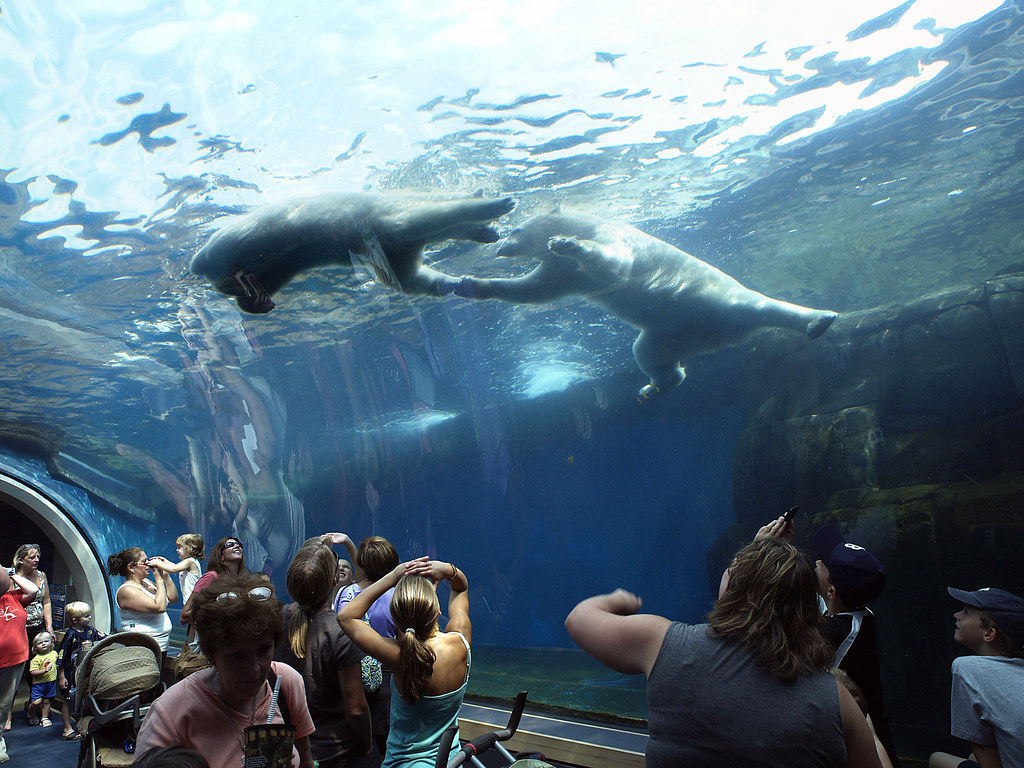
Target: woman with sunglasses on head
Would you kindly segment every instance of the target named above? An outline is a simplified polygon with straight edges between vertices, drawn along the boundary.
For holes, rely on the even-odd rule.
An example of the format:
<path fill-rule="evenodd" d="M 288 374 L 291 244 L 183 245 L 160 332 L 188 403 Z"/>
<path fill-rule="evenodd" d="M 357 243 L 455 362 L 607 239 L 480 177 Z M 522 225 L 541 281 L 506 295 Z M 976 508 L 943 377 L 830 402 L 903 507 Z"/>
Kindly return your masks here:
<path fill-rule="evenodd" d="M 166 610 L 168 605 L 178 601 L 178 593 L 173 578 L 162 566 L 163 558 L 149 558 L 140 547 L 131 547 L 108 557 L 107 566 L 109 575 L 119 575 L 127 579 L 116 592 L 116 601 L 121 613 L 121 631 L 135 631 L 153 636 L 157 641 L 165 656 L 172 625 Z"/>
<path fill-rule="evenodd" d="M 358 594 L 338 612 L 338 623 L 359 648 L 393 671 L 390 728 L 383 768 L 431 768 L 435 764 L 443 732 L 458 722 L 458 715 L 468 682 L 470 667 L 471 626 L 468 608 L 468 578 L 453 564 L 423 557 L 398 566 Z M 373 602 L 394 587 L 390 610 L 397 629 L 397 639 L 380 635 L 363 617 Z M 439 627 L 440 607 L 435 587 L 442 581 L 449 581 L 448 622 L 443 632 Z M 453 752 L 460 746 L 456 735 Z"/>
<path fill-rule="evenodd" d="M 222 575 L 246 575 L 251 572 L 245 567 L 244 546 L 238 537 L 228 536 L 219 540 L 211 549 L 206 571 L 197 581 L 193 588 L 193 595 L 208 587 L 215 579 Z M 186 625 L 193 623 L 194 606 L 191 595 L 182 610 L 180 618 L 181 624 Z"/>
<path fill-rule="evenodd" d="M 291 765 L 295 768 L 313 768 L 309 737 L 315 730 L 307 707 L 301 675 L 286 664 L 272 661 L 274 651 L 284 636 L 282 607 L 269 586 L 258 575 L 224 575 L 191 598 L 201 649 L 212 665 L 168 688 L 152 705 L 139 732 L 136 749 L 139 754 L 156 747 L 180 745 L 199 751 L 212 766 L 237 766 L 242 764 L 248 727 L 268 723 L 275 684 L 280 688 L 271 722 L 295 726 Z"/>

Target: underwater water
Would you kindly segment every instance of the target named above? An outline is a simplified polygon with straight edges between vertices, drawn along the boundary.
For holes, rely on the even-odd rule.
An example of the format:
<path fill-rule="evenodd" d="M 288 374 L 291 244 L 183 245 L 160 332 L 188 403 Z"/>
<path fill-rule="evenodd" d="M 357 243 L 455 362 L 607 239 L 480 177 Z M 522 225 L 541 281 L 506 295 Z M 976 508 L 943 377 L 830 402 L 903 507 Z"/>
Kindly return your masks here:
<path fill-rule="evenodd" d="M 594 666 L 590 677 L 563 661 L 573 646 L 561 623 L 580 598 L 621 586 L 643 595 L 645 610 L 693 622 L 710 610 L 725 552 L 793 502 L 817 513 L 850 507 L 832 492 L 922 485 L 949 479 L 930 470 L 896 482 L 889 456 L 909 423 L 933 428 L 938 415 L 917 411 L 913 360 L 882 389 L 906 405 L 897 418 L 867 423 L 864 442 L 752 439 L 751 425 L 766 413 L 835 414 L 827 393 L 865 391 L 883 363 L 865 362 L 854 331 L 902 317 L 924 299 L 1023 272 L 1024 18 L 1020 2 L 653 2 L 628 8 L 612 2 L 229 3 L 128 1 L 0 3 L 0 453 L 86 493 L 88 511 L 70 512 L 100 558 L 130 544 L 173 558 L 177 534 L 241 535 L 250 567 L 270 571 L 281 589 L 288 562 L 303 539 L 329 530 L 388 537 L 404 557 L 427 554 L 458 563 L 470 576 L 474 644 L 495 649 L 473 668 L 485 696 L 515 695 L 514 648 L 534 667 L 532 702 L 644 719 L 643 684 Z M 647 381 L 630 352 L 637 329 L 580 297 L 530 305 L 395 293 L 358 264 L 303 271 L 276 295 L 272 313 L 250 316 L 188 269 L 191 257 L 229 217 L 297 196 L 330 192 L 472 192 L 518 201 L 496 224 L 501 235 L 556 204 L 633 224 L 773 298 L 841 313 L 835 327 L 813 342 L 792 331 L 767 330 L 744 344 L 690 359 L 680 388 L 642 403 L 636 393 Z M 520 276 L 537 262 L 497 257 L 495 244 L 432 242 L 428 264 L 449 275 Z M 979 405 L 956 424 L 969 437 L 991 434 L 971 424 L 1020 411 L 1020 341 L 1010 341 L 1002 396 L 964 373 L 963 398 Z M 915 652 L 892 631 L 888 644 L 893 715 L 922 730 L 905 695 L 926 672 L 904 672 Z M 865 529 L 894 574 L 908 518 L 879 512 Z M 1024 467 L 1019 443 L 1003 440 L 999 472 L 977 462 L 951 465 L 948 476 L 977 483 Z M 813 452 L 871 465 L 850 482 L 799 470 Z M 779 373 L 765 361 L 807 348 L 817 362 Z M 768 449 L 793 455 L 778 489 Z M 1018 550 L 1021 540 L 998 534 L 991 548 Z M 855 433 L 856 409 L 843 413 L 843 435 Z M 936 408 L 952 414 L 963 406 L 938 398 Z M 934 655 L 953 653 L 940 633 Z"/>

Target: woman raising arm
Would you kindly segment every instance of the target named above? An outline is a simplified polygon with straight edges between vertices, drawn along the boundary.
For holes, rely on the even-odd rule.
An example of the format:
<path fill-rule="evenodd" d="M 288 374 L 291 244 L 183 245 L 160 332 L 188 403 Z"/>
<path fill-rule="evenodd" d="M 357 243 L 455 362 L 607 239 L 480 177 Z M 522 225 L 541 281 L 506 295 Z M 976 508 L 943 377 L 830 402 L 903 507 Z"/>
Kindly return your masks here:
<path fill-rule="evenodd" d="M 343 606 L 338 615 L 339 624 L 358 647 L 394 670 L 391 725 L 383 768 L 421 766 L 434 766 L 442 733 L 456 723 L 468 680 L 470 664 L 471 626 L 468 609 L 468 579 L 462 571 L 451 563 L 429 560 L 424 557 L 398 566 Z M 361 618 L 374 601 L 392 587 L 396 587 L 390 608 L 397 628 L 397 639 L 381 636 Z M 451 589 L 448 606 L 449 621 L 443 633 L 438 627 L 440 610 L 435 587 L 442 581 L 448 581 Z"/>
<path fill-rule="evenodd" d="M 178 592 L 173 580 L 167 572 L 161 569 L 162 558 L 149 559 L 141 548 L 131 547 L 108 557 L 108 573 L 123 576 L 126 580 L 116 593 L 116 601 L 121 611 L 121 631 L 136 631 L 153 636 L 161 647 L 162 652 L 166 653 L 172 623 L 166 612 L 167 605 L 178 601 Z M 148 578 L 152 569 L 153 579 Z"/>
<path fill-rule="evenodd" d="M 585 599 L 569 614 L 565 625 L 578 646 L 608 666 L 624 673 L 646 673 L 650 739 L 646 751 L 647 768 L 681 765 L 729 768 L 755 761 L 764 767 L 801 765 L 810 768 L 880 768 L 869 726 L 848 692 L 828 671 L 833 655 L 820 629 L 822 619 L 817 604 L 817 581 L 813 564 L 792 545 L 774 536 L 757 540 L 739 551 L 730 570 L 730 578 L 706 624 L 688 625 L 657 616 L 638 614 L 642 601 L 624 590 Z"/>

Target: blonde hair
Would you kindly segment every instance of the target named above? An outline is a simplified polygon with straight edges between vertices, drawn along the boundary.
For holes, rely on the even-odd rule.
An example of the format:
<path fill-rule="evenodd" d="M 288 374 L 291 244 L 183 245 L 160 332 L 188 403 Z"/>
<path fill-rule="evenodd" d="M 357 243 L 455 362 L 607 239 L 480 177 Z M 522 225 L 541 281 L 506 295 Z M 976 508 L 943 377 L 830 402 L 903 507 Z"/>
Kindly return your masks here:
<path fill-rule="evenodd" d="M 436 625 L 440 611 L 437 596 L 432 582 L 424 576 L 406 576 L 400 580 L 393 594 L 390 607 L 393 620 L 395 621 L 400 654 L 400 664 L 403 670 L 402 681 L 398 687 L 403 699 L 412 704 L 424 695 L 431 678 L 436 656 L 426 643 Z"/>
<path fill-rule="evenodd" d="M 316 613 L 325 608 L 330 600 L 337 572 L 336 557 L 331 547 L 316 540 L 300 549 L 293 559 L 287 572 L 286 585 L 289 593 L 296 602 L 298 609 L 292 612 L 289 618 L 287 632 L 291 649 L 297 658 L 304 658 L 307 650 L 308 627 Z"/>
<path fill-rule="evenodd" d="M 68 604 L 65 609 L 65 616 L 72 621 L 83 616 L 92 614 L 91 606 L 88 603 L 81 601 L 75 601 Z"/>
<path fill-rule="evenodd" d="M 205 558 L 205 546 L 203 538 L 200 534 L 192 533 L 179 535 L 175 541 L 176 545 L 181 547 L 192 557 L 201 560 Z"/>
<path fill-rule="evenodd" d="M 783 681 L 791 681 L 802 675 L 827 670 L 831 665 L 833 653 L 821 630 L 823 623 L 817 600 L 817 579 L 812 562 L 791 543 L 773 537 L 753 541 L 738 552 L 731 567 L 729 584 L 708 618 L 711 634 L 746 643 L 758 664 Z"/>
<path fill-rule="evenodd" d="M 19 569 L 22 561 L 28 554 L 30 550 L 34 549 L 41 554 L 41 547 L 37 544 L 23 544 L 16 551 L 12 564 L 15 569 Z"/>

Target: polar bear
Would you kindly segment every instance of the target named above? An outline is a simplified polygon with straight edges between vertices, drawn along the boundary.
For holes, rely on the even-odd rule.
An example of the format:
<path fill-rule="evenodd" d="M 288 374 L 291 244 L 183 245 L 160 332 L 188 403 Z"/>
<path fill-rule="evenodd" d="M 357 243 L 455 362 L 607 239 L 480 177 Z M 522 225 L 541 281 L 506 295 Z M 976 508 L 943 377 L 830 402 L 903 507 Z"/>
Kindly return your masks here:
<path fill-rule="evenodd" d="M 497 242 L 500 236 L 488 223 L 512 210 L 516 202 L 511 197 L 485 198 L 480 191 L 476 195 L 332 193 L 262 207 L 236 219 L 214 233 L 190 261 L 191 272 L 206 277 L 217 291 L 235 297 L 239 307 L 249 313 L 268 313 L 276 304 L 269 298 L 301 271 L 322 265 L 363 263 L 372 271 L 377 281 L 403 293 L 413 295 L 450 293 L 458 280 L 423 265 L 423 249 L 427 244 L 453 239 L 485 243 Z"/>
<path fill-rule="evenodd" d="M 675 389 L 685 378 L 682 360 L 738 343 L 760 328 L 777 327 L 801 331 L 812 339 L 824 333 L 837 317 L 837 312 L 807 308 L 774 299 L 749 289 L 716 268 L 630 225 L 559 207 L 550 212 L 530 218 L 499 245 L 498 256 L 540 259 L 540 265 L 520 278 L 463 278 L 453 292 L 470 299 L 496 299 L 517 303 L 544 303 L 568 296 L 581 296 L 641 330 L 632 347 L 636 363 L 651 381 L 638 393 L 643 399 Z"/>

